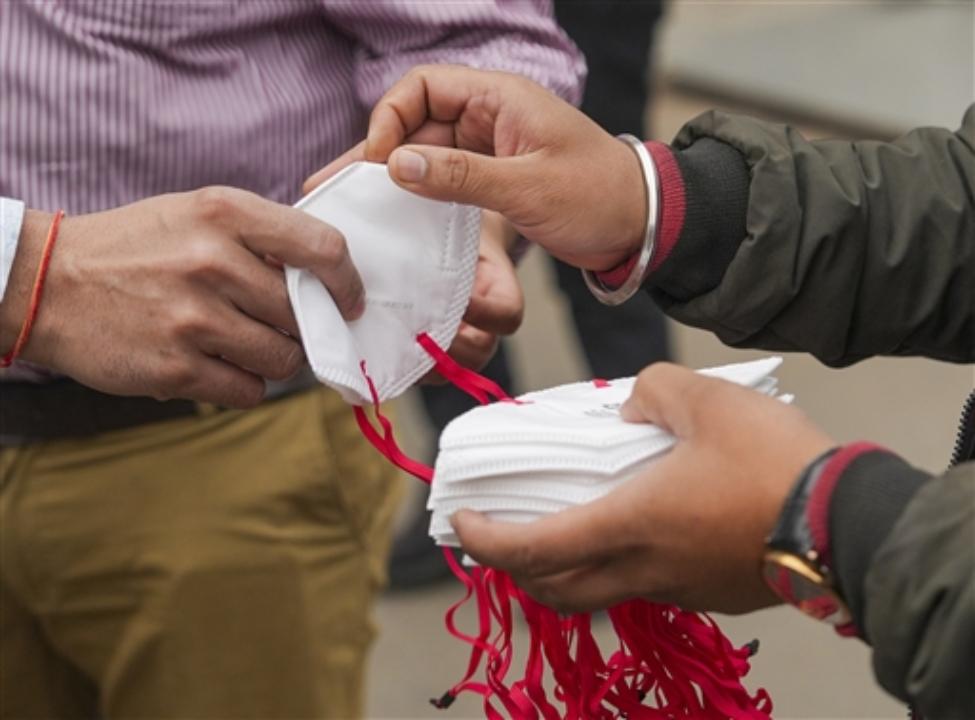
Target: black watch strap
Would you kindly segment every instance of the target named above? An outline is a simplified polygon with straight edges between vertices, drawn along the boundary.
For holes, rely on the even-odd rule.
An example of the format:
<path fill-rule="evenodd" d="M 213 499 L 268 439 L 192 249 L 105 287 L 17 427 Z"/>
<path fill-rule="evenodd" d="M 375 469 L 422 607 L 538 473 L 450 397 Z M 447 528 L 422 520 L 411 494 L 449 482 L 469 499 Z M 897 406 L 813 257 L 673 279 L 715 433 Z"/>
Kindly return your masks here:
<path fill-rule="evenodd" d="M 814 541 L 806 515 L 806 509 L 810 495 L 825 466 L 839 448 L 831 448 L 809 463 L 800 475 L 787 497 L 777 523 L 767 541 L 767 546 L 771 549 L 806 557 L 815 549 Z"/>

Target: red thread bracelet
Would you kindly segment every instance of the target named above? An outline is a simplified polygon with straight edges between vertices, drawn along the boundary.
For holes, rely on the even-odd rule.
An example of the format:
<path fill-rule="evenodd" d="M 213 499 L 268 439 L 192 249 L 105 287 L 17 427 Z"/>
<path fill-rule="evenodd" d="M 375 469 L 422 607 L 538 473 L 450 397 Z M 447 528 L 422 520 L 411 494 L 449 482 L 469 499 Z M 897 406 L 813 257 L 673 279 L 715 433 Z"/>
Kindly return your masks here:
<path fill-rule="evenodd" d="M 59 210 L 55 215 L 48 232 L 43 248 L 28 307 L 27 313 L 19 334 L 12 348 L 0 361 L 0 368 L 8 368 L 19 355 L 28 341 L 39 310 L 44 286 L 54 247 L 58 234 L 60 223 L 65 211 Z"/>

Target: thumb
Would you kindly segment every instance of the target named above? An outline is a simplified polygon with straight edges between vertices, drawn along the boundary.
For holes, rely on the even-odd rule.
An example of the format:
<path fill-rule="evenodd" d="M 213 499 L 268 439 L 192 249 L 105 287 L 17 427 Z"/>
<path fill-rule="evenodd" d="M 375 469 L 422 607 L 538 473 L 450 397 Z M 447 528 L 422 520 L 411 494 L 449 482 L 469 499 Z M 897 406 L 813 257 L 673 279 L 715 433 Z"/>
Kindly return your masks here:
<path fill-rule="evenodd" d="M 463 203 L 508 214 L 520 192 L 523 170 L 516 158 L 502 158 L 451 148 L 411 145 L 398 148 L 390 156 L 388 163 L 390 176 L 400 186 L 417 194 L 433 199 Z"/>
<path fill-rule="evenodd" d="M 680 438 L 688 438 L 692 433 L 700 413 L 699 408 L 704 406 L 705 398 L 719 381 L 699 374 L 689 369 L 670 363 L 656 363 L 643 370 L 638 376 L 630 396 L 620 409 L 621 417 L 628 422 L 647 422 L 655 424 Z"/>

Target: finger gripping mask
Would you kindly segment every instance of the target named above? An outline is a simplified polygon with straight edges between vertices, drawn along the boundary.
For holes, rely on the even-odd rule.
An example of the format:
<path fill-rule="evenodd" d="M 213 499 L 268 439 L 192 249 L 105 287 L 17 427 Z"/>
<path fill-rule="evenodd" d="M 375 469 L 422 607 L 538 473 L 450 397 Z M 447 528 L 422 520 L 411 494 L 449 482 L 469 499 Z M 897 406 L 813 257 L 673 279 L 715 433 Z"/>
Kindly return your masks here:
<path fill-rule="evenodd" d="M 389 177 L 385 165 L 355 162 L 294 205 L 341 231 L 365 286 L 366 310 L 358 320 L 345 322 L 327 288 L 308 270 L 286 267 L 287 288 L 309 364 L 319 380 L 337 390 L 347 402 L 356 405 L 371 404 L 372 395 L 362 368 L 364 362 L 380 402 L 400 395 L 433 367 L 434 359 L 416 342 L 417 335 L 426 334 L 441 347 L 448 347 L 455 336 L 471 294 L 479 246 L 480 211 L 472 207 L 422 198 L 398 187 Z"/>

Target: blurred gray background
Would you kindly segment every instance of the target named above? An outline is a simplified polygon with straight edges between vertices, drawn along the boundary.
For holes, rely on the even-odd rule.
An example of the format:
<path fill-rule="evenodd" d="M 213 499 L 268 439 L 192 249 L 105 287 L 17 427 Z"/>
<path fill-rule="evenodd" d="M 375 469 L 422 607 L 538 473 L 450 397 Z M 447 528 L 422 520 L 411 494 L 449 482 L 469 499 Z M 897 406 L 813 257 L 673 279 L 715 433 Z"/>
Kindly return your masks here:
<path fill-rule="evenodd" d="M 916 125 L 958 126 L 964 108 L 975 99 L 975 14 L 972 2 L 789 2 L 674 2 L 657 32 L 655 93 L 647 114 L 653 137 L 668 141 L 684 121 L 713 106 L 793 123 L 810 136 L 888 138 Z M 796 394 L 798 404 L 839 441 L 868 439 L 895 449 L 919 466 L 936 472 L 946 464 L 963 395 L 975 384 L 972 368 L 914 359 L 877 359 L 843 370 L 831 370 L 806 357 L 788 354 L 780 375 L 782 388 Z M 858 642 L 838 638 L 832 631 L 786 607 L 737 618 L 718 618 L 723 628 L 737 643 L 759 637 L 762 645 L 746 683 L 769 689 L 777 718 L 905 718 L 906 710 L 875 687 L 867 649 Z M 386 595 L 378 607 L 379 638 L 373 650 L 367 713 L 370 718 L 482 718 L 479 698 L 461 698 L 447 711 L 436 711 L 426 701 L 452 685 L 466 665 L 466 650 L 443 630 L 442 613 L 459 595 L 460 586 L 450 581 L 432 589 Z M 528 306 L 524 326 L 511 344 L 512 361 L 524 391 L 589 377 L 568 324 L 566 307 L 553 286 L 549 265 L 531 253 L 520 269 Z M 677 361 L 693 367 L 745 360 L 762 354 L 728 349 L 706 333 L 671 324 Z M 407 446 L 419 454 L 429 433 L 412 397 L 400 402 L 398 426 Z M 609 638 L 605 624 L 598 631 Z"/>

